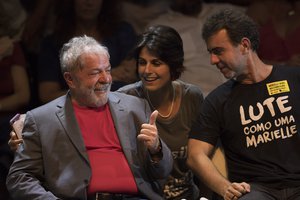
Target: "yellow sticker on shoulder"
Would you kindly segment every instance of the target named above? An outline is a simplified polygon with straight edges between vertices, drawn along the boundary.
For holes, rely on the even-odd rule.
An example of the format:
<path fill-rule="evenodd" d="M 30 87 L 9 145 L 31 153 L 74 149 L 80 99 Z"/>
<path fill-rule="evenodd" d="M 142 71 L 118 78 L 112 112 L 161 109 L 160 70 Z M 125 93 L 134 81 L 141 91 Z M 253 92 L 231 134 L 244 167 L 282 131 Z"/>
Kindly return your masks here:
<path fill-rule="evenodd" d="M 284 81 L 278 81 L 270 83 L 267 84 L 267 87 L 269 95 L 279 94 L 280 93 L 289 92 L 290 90 L 287 80 L 282 80 Z"/>

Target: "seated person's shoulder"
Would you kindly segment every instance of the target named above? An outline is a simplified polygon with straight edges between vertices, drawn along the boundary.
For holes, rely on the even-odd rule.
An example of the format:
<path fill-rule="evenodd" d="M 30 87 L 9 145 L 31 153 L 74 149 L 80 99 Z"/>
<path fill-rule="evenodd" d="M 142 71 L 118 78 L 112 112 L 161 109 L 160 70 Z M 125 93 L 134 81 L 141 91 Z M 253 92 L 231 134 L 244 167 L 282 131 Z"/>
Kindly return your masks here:
<path fill-rule="evenodd" d="M 182 85 L 183 85 L 183 90 L 185 91 L 183 91 L 185 95 L 194 96 L 203 97 L 203 92 L 200 90 L 202 89 L 197 86 L 196 85 L 181 81 L 177 81 Z"/>
<path fill-rule="evenodd" d="M 124 91 L 120 92 L 119 90 L 115 92 L 112 92 L 110 93 L 112 97 L 116 97 L 120 99 L 122 100 L 120 101 L 131 102 L 144 102 L 145 100 L 145 99 L 138 97 L 135 95 L 130 94 L 130 92 L 126 91 L 126 92 Z"/>
<path fill-rule="evenodd" d="M 140 81 L 138 82 L 137 82 L 130 84 L 124 86 L 118 89 L 117 92 L 128 94 L 139 97 L 141 97 L 142 91 L 142 82 Z"/>

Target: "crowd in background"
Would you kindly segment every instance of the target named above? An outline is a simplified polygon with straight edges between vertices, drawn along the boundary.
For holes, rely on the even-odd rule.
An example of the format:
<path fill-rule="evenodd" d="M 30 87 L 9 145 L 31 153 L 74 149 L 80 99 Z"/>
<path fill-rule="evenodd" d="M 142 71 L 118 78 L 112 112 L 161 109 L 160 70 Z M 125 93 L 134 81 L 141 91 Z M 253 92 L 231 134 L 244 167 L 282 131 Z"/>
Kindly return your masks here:
<path fill-rule="evenodd" d="M 67 89 L 60 70 L 59 57 L 59 50 L 64 43 L 74 36 L 87 35 L 93 37 L 109 49 L 113 81 L 112 90 L 116 90 L 125 85 L 138 81 L 136 66 L 132 53 L 133 48 L 139 36 L 148 26 L 161 24 L 170 26 L 177 30 L 183 40 L 184 52 L 184 65 L 186 69 L 181 78 L 184 81 L 198 86 L 205 96 L 212 90 L 225 81 L 223 77 L 215 67 L 210 64 L 209 55 L 205 44 L 201 37 L 202 27 L 204 20 L 216 11 L 226 7 L 236 9 L 244 12 L 254 19 L 259 25 L 260 37 L 260 45 L 258 49 L 258 55 L 268 64 L 283 64 L 300 66 L 300 40 L 298 36 L 300 32 L 300 1 L 294 0 L 203 0 L 168 0 L 164 1 L 156 0 L 105 0 L 101 1 L 67 0 L 9 0 L 0 2 L 0 174 L 0 197 L 9 200 L 9 196 L 6 190 L 5 181 L 8 170 L 13 158 L 13 154 L 7 145 L 10 129 L 9 120 L 17 113 L 23 113 L 27 110 L 46 103 L 65 93 Z M 219 169 L 225 173 L 224 169 Z"/>

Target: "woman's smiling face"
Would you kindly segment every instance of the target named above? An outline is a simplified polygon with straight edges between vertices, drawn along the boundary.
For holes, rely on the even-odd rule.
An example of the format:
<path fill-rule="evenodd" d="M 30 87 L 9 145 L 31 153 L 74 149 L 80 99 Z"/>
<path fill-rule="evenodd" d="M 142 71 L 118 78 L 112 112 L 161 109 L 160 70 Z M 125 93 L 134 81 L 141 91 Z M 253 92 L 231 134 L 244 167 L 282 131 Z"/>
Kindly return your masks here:
<path fill-rule="evenodd" d="M 154 56 L 150 53 L 146 47 L 143 47 L 141 51 L 139 56 L 138 63 L 138 72 L 144 86 L 147 90 L 154 91 L 158 90 L 166 85 L 172 81 L 171 78 L 170 68 L 168 65 L 158 58 Z"/>

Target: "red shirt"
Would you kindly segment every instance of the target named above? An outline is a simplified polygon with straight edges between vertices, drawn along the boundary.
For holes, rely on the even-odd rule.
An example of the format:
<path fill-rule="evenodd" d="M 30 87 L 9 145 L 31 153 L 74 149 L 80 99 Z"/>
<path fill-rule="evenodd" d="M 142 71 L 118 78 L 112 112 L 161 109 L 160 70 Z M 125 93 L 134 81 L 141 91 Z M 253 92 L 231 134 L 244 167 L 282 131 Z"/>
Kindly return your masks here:
<path fill-rule="evenodd" d="M 134 178 L 124 154 L 115 130 L 109 107 L 107 104 L 104 106 L 96 109 L 81 107 L 74 103 L 73 104 L 75 113 L 83 138 L 87 151 L 92 171 L 92 175 L 88 190 L 89 195 L 96 192 L 122 193 L 131 194 L 137 194 L 138 192 Z"/>

